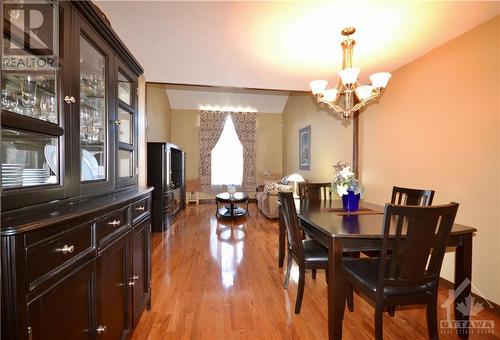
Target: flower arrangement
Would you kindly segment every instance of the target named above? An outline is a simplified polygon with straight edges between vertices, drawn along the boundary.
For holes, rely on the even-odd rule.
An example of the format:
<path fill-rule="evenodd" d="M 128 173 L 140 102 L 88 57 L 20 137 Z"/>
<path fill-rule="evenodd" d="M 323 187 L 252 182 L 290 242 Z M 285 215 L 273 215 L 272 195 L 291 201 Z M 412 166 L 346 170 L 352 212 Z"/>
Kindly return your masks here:
<path fill-rule="evenodd" d="M 364 188 L 355 177 L 353 173 L 347 163 L 338 162 L 334 167 L 336 174 L 331 184 L 331 191 L 335 192 L 340 196 L 348 195 L 348 192 L 351 191 L 356 195 L 358 194 L 362 195 L 364 191 Z"/>

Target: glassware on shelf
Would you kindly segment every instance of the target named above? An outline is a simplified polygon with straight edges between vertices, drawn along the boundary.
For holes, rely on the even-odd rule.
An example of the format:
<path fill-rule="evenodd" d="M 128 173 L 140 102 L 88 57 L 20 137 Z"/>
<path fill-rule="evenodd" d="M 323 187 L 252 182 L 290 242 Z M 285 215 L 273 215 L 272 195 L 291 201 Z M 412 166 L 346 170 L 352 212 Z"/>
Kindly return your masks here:
<path fill-rule="evenodd" d="M 26 115 L 30 116 L 34 116 L 36 107 L 37 97 L 37 81 L 31 76 L 29 75 L 25 77 L 20 75 L 19 79 L 20 81 L 21 97 L 21 101 Z"/>
<path fill-rule="evenodd" d="M 56 112 L 57 108 L 55 97 L 47 93 L 45 93 L 41 96 L 40 101 L 40 114 L 41 112 L 40 118 L 44 119 L 44 120 L 52 122 L 57 121 L 57 116 Z"/>

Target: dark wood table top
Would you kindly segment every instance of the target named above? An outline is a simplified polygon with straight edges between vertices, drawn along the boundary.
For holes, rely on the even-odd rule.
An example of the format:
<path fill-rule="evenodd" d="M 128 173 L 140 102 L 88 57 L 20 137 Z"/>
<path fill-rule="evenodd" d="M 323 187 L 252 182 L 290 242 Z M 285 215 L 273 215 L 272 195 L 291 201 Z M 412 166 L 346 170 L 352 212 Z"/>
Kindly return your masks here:
<path fill-rule="evenodd" d="M 383 217 L 384 207 L 382 206 L 362 201 L 360 203 L 360 210 L 358 213 L 348 214 L 342 210 L 342 200 L 326 200 L 320 201 L 300 200 L 296 200 L 297 211 L 300 219 L 322 231 L 324 233 L 333 237 L 344 238 L 367 238 L 382 239 Z M 471 233 L 478 231 L 474 228 L 455 223 L 450 235 L 457 235 Z"/>

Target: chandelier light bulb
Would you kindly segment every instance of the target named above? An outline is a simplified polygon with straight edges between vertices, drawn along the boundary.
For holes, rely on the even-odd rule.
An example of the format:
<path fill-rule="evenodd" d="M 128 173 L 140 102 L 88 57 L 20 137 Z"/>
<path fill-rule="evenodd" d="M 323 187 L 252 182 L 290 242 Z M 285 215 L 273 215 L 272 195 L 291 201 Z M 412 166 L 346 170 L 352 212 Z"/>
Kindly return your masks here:
<path fill-rule="evenodd" d="M 329 89 L 323 91 L 323 99 L 327 100 L 328 101 L 333 102 L 336 100 L 338 92 L 340 92 L 336 89 Z"/>
<path fill-rule="evenodd" d="M 326 89 L 328 82 L 329 81 L 323 80 L 314 80 L 309 83 L 309 85 L 313 94 L 315 95 L 320 94 Z"/>
<path fill-rule="evenodd" d="M 360 86 L 355 89 L 356 97 L 357 95 L 358 99 L 362 101 L 363 100 L 367 98 L 371 95 L 374 88 L 373 86 L 367 85 L 363 85 L 365 86 Z"/>
<path fill-rule="evenodd" d="M 391 74 L 387 72 L 378 72 L 380 73 L 375 73 L 373 74 L 369 77 L 373 87 L 378 88 L 384 88 L 387 86 L 388 82 L 391 77 Z"/>
<path fill-rule="evenodd" d="M 342 83 L 347 86 L 350 85 L 355 84 L 358 78 L 360 71 L 358 68 L 347 68 L 338 72 L 338 74 L 341 78 L 342 79 Z"/>

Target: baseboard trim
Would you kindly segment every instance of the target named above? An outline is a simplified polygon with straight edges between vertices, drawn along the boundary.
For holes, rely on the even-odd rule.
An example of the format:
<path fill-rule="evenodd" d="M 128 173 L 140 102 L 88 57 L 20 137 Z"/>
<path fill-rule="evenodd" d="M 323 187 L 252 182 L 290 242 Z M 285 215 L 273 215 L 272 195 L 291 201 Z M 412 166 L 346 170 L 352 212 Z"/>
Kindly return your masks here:
<path fill-rule="evenodd" d="M 489 311 L 495 314 L 496 315 L 500 316 L 500 305 L 497 304 L 485 298 L 474 293 L 472 293 L 472 295 L 476 301 L 478 301 Z M 439 282 L 440 284 L 441 285 L 449 289 L 454 289 L 454 283 L 441 277 Z"/>

